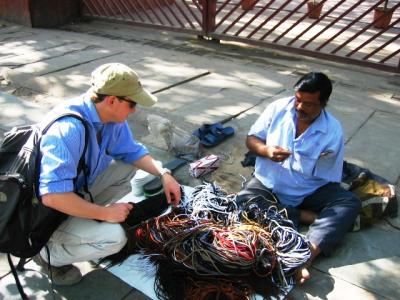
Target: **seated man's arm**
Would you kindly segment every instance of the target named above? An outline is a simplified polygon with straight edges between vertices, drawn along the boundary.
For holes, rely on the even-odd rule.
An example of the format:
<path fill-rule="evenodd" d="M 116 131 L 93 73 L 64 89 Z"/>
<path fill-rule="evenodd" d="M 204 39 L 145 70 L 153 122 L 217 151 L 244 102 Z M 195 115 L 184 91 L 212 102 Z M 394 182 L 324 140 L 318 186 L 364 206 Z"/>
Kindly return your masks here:
<path fill-rule="evenodd" d="M 114 223 L 124 222 L 132 208 L 132 204 L 126 203 L 116 203 L 106 207 L 91 203 L 83 199 L 73 192 L 69 192 L 65 193 L 50 193 L 42 196 L 42 201 L 44 205 L 69 215 L 82 218 L 99 220 Z"/>
<path fill-rule="evenodd" d="M 246 140 L 246 145 L 250 151 L 254 152 L 255 153 L 259 156 L 265 157 L 270 159 L 271 160 L 276 162 L 280 162 L 284 160 L 288 157 L 290 156 L 291 152 L 279 146 L 272 146 L 266 145 L 264 141 L 255 136 L 249 135 Z"/>

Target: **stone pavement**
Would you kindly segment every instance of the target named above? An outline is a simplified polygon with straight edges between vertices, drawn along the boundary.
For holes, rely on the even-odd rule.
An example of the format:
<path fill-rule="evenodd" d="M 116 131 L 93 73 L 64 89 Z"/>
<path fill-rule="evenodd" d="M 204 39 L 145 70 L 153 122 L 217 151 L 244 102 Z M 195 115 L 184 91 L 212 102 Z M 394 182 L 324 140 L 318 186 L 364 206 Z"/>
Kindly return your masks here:
<path fill-rule="evenodd" d="M 202 124 L 222 121 L 236 129 L 235 137 L 206 152 L 222 155 L 224 160 L 220 168 L 207 179 L 217 182 L 230 192 L 239 191 L 242 181 L 240 174 L 249 178 L 252 168 L 243 168 L 240 163 L 246 151 L 244 140 L 249 128 L 267 104 L 278 98 L 292 94 L 292 86 L 300 76 L 312 70 L 325 72 L 334 82 L 334 91 L 328 107 L 342 123 L 346 138 L 346 160 L 365 167 L 399 185 L 400 165 L 399 155 L 400 143 L 400 75 L 352 66 L 336 64 L 280 52 L 273 52 L 236 43 L 215 43 L 198 40 L 192 36 L 100 22 L 71 24 L 55 30 L 28 28 L 0 21 L 0 134 L 14 126 L 36 122 L 55 104 L 87 90 L 91 71 L 99 65 L 108 62 L 122 62 L 136 70 L 142 78 L 142 84 L 159 97 L 159 104 L 149 109 L 143 108 L 128 120 L 136 137 L 145 143 L 156 158 L 166 161 L 172 158 L 163 140 L 148 133 L 155 125 L 148 122 L 148 117 L 159 116 L 168 119 L 176 126 L 190 133 Z M 312 269 L 312 280 L 291 292 L 292 299 L 400 299 L 400 232 L 383 221 L 366 230 L 348 234 L 343 245 L 331 257 L 318 259 Z M 79 266 L 85 274 L 84 281 L 73 287 L 55 289 L 57 299 L 147 299 L 147 297 L 104 270 L 82 262 Z M 34 271 L 36 264 L 28 263 L 29 271 L 21 275 L 26 292 L 34 299 L 52 298 L 47 279 L 40 272 Z M 20 299 L 5 257 L 0 255 L 0 299 Z M 176 175 L 183 184 L 193 185 L 199 182 L 190 178 L 187 168 L 182 168 Z M 397 217 L 389 221 L 399 228 L 400 221 Z"/>

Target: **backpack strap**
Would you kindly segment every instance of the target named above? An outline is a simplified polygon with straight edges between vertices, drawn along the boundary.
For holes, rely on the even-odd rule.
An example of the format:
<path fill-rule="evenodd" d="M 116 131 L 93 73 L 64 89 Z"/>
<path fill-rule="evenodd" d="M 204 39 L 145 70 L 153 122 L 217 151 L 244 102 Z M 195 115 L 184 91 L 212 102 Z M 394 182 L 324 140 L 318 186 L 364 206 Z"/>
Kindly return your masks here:
<path fill-rule="evenodd" d="M 11 271 L 14 277 L 17 287 L 18 290 L 22 299 L 28 299 L 27 295 L 25 294 L 22 286 L 19 280 L 17 272 L 15 267 L 13 263 L 11 258 L 10 253 L 7 253 L 7 257 L 9 265 L 11 269 Z"/>
<path fill-rule="evenodd" d="M 84 148 L 82 154 L 78 163 L 77 172 L 77 176 L 73 179 L 75 190 L 76 186 L 77 179 L 80 173 L 83 172 L 84 178 L 83 190 L 88 194 L 92 203 L 94 202 L 92 195 L 88 188 L 88 178 L 90 171 L 88 167 L 85 162 L 85 158 L 89 139 L 89 130 L 87 122 L 78 112 L 70 111 L 65 111 L 57 114 L 44 125 L 42 125 L 41 131 L 41 135 L 44 135 L 47 131 L 55 122 L 64 117 L 72 117 L 81 121 L 84 126 L 85 130 L 85 139 Z M 36 170 L 37 174 L 36 178 L 39 179 L 39 168 Z M 39 184 L 37 179 L 37 191 Z M 40 156 L 38 154 L 38 159 Z M 40 146 L 40 142 L 38 145 Z M 40 166 L 40 164 L 37 165 Z"/>

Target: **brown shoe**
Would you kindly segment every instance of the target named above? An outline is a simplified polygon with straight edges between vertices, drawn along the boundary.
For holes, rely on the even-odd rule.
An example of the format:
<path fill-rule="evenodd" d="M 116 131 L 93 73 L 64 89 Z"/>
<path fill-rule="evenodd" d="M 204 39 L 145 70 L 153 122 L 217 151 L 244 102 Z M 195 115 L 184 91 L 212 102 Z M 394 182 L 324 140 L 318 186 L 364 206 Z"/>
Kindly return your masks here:
<path fill-rule="evenodd" d="M 71 264 L 72 265 L 67 265 L 59 267 L 51 266 L 52 276 L 53 281 L 54 285 L 63 286 L 70 286 L 78 283 L 82 279 L 82 275 L 79 269 Z M 50 278 L 50 265 L 38 254 L 32 258 L 34 262 L 41 267 L 42 271 Z"/>

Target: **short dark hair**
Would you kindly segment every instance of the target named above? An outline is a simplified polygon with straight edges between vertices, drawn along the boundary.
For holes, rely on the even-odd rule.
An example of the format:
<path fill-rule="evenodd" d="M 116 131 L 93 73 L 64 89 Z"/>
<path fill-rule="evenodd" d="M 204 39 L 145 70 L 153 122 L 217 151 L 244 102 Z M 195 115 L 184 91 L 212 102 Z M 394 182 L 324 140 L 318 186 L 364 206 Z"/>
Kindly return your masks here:
<path fill-rule="evenodd" d="M 320 103 L 324 106 L 326 106 L 332 91 L 332 84 L 330 79 L 324 74 L 320 72 L 310 72 L 299 79 L 294 86 L 295 91 L 313 93 L 320 93 L 319 97 Z"/>
<path fill-rule="evenodd" d="M 105 98 L 105 97 L 109 95 L 95 93 L 93 92 L 90 97 L 91 101 L 96 104 L 97 103 L 98 103 L 102 102 Z"/>

